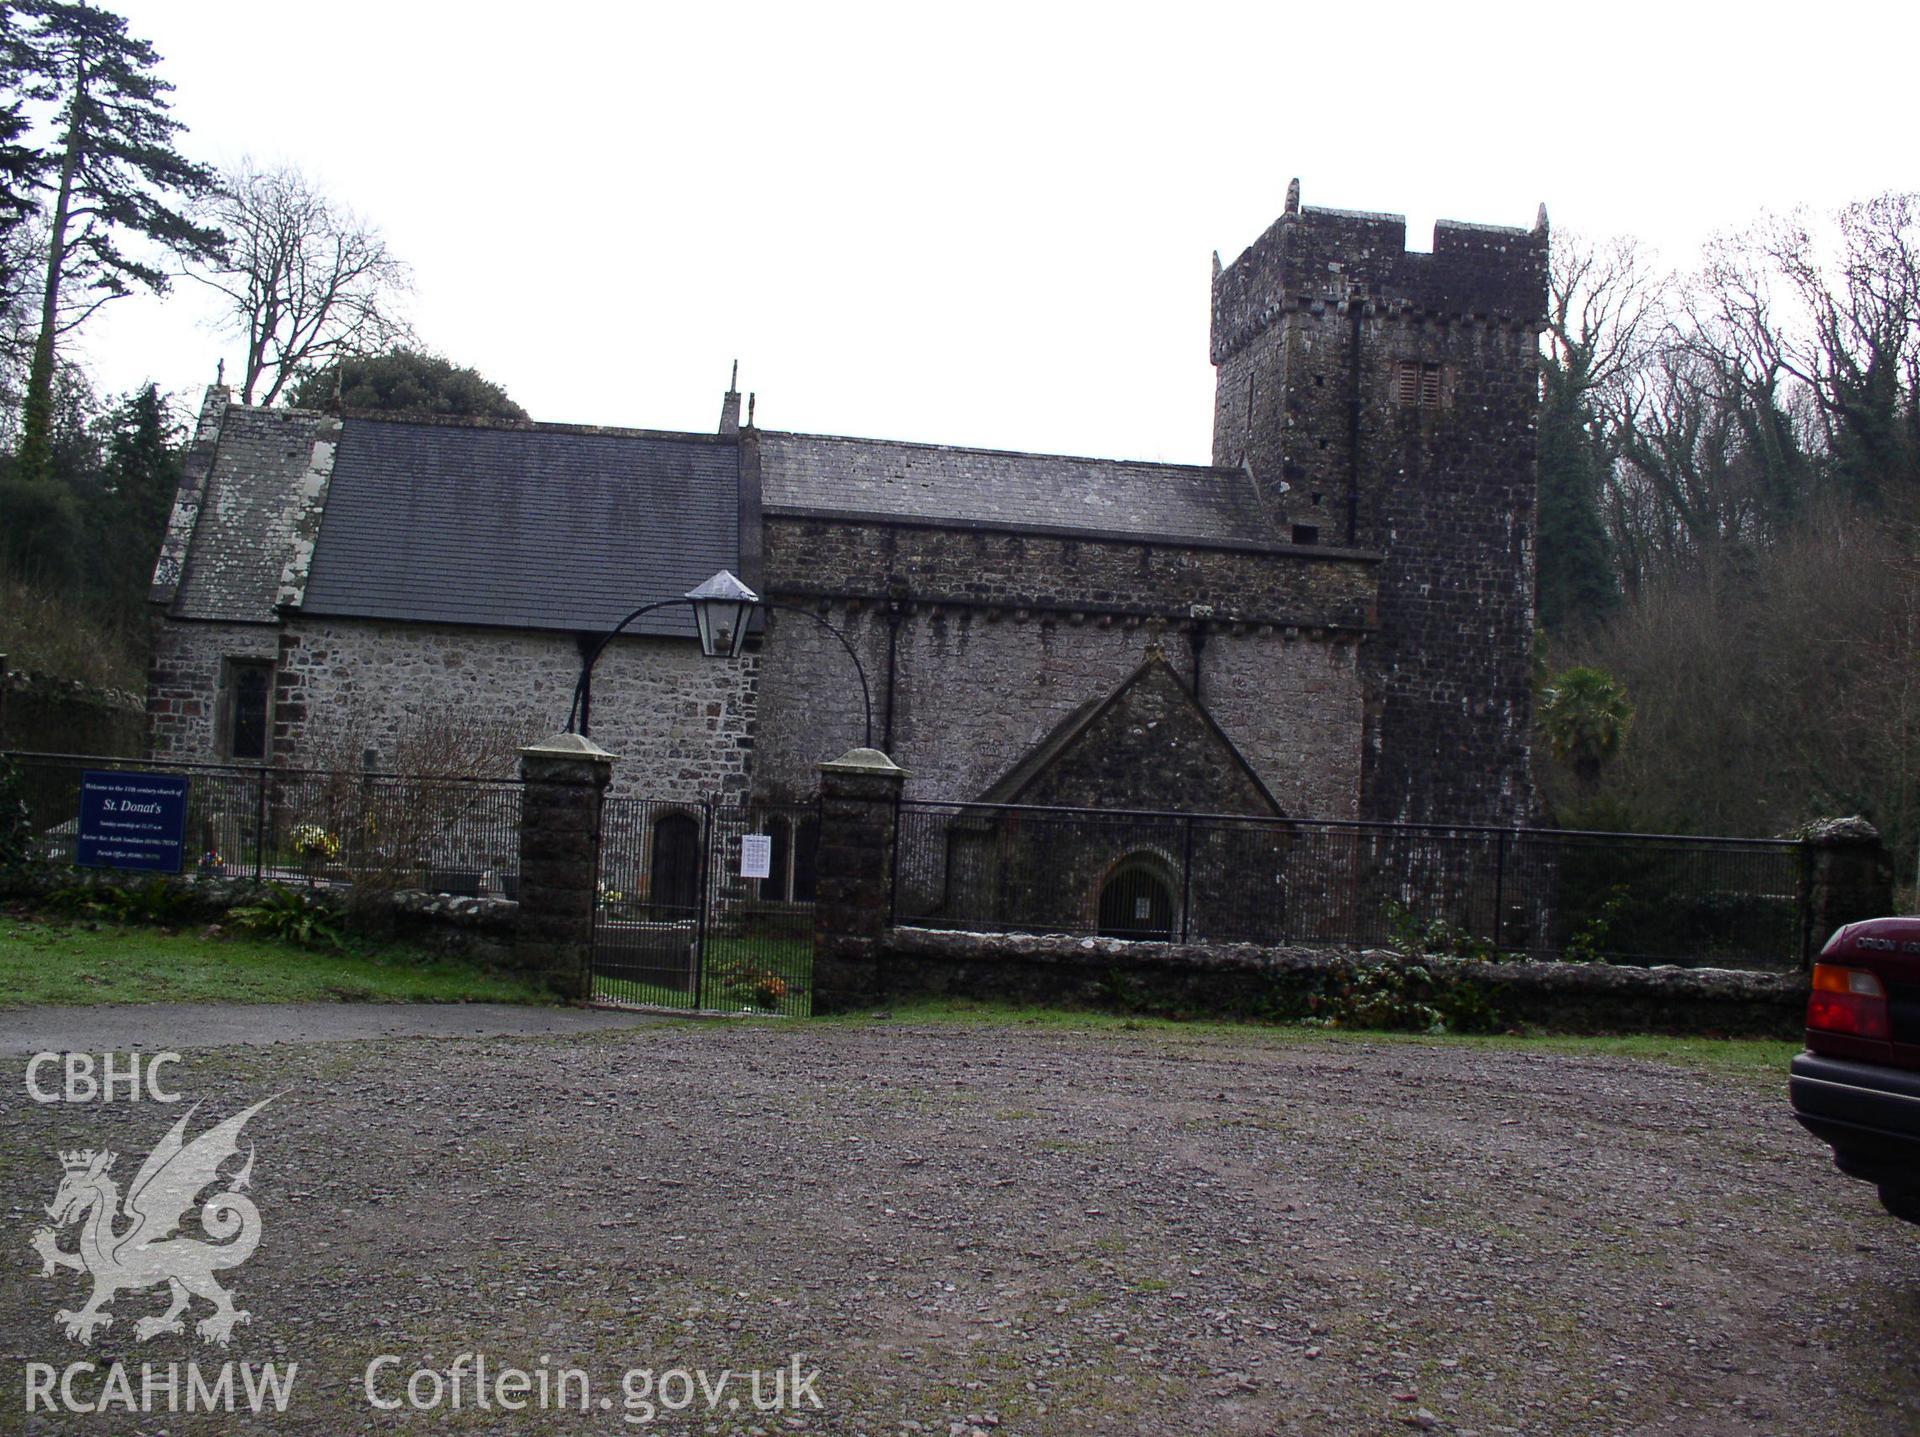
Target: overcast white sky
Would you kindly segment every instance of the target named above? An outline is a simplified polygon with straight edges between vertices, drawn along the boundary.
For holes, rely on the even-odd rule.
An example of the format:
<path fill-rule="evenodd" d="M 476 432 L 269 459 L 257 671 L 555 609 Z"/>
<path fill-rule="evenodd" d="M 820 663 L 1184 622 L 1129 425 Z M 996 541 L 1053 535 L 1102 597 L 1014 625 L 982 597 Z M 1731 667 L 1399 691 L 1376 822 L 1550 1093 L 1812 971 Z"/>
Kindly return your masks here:
<path fill-rule="evenodd" d="M 1405 213 L 1412 247 L 1428 248 L 1435 217 L 1527 226 L 1544 199 L 1557 231 L 1636 234 L 1679 263 L 1711 232 L 1800 201 L 1826 208 L 1891 188 L 1920 188 L 1912 76 L 1920 12 L 1913 3 L 1259 4 L 944 5 L 468 3 L 121 0 L 115 7 L 160 51 L 189 155 L 215 163 L 292 161 L 380 227 L 418 276 L 410 316 L 429 345 L 499 382 L 538 419 L 711 430 L 734 357 L 765 427 L 1136 458 L 1205 461 L 1210 440 L 1209 253 L 1230 261 L 1276 217 L 1295 174 L 1307 203 Z M 183 282 L 169 301 L 124 300 L 95 319 L 78 346 L 108 391 L 152 380 L 193 397 L 240 345 L 205 328 L 205 295 Z"/>

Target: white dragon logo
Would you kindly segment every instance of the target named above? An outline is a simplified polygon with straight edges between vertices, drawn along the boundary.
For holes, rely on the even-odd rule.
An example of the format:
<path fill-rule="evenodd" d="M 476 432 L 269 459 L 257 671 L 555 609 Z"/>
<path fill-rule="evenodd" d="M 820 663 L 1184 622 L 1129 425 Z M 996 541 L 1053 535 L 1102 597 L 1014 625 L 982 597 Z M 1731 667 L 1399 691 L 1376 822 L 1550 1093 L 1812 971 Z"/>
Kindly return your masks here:
<path fill-rule="evenodd" d="M 66 1173 L 46 1211 L 55 1225 L 37 1229 L 31 1245 L 43 1260 L 43 1278 L 62 1268 L 89 1273 L 95 1285 L 89 1301 L 77 1312 L 61 1309 L 54 1318 L 69 1337 L 88 1345 L 96 1328 L 110 1326 L 114 1318 L 103 1310 L 119 1290 L 169 1285 L 172 1303 L 164 1314 L 139 1318 L 134 1334 L 142 1342 L 163 1333 L 182 1334 L 190 1294 L 214 1304 L 215 1311 L 195 1325 L 201 1339 L 226 1346 L 235 1324 L 249 1322 L 250 1313 L 235 1308 L 231 1295 L 214 1281 L 215 1272 L 243 1264 L 256 1250 L 262 1224 L 255 1204 L 243 1194 L 250 1180 L 254 1151 L 249 1143 L 245 1162 L 199 1210 L 200 1224 L 211 1241 L 174 1235 L 198 1194 L 221 1180 L 220 1167 L 239 1153 L 238 1136 L 249 1119 L 274 1099 L 268 1097 L 185 1143 L 183 1133 L 198 1104 L 176 1122 L 139 1168 L 122 1204 L 117 1183 L 108 1176 L 118 1154 L 90 1149 L 58 1154 Z M 58 1247 L 58 1229 L 82 1223 L 77 1251 L 65 1251 Z"/>

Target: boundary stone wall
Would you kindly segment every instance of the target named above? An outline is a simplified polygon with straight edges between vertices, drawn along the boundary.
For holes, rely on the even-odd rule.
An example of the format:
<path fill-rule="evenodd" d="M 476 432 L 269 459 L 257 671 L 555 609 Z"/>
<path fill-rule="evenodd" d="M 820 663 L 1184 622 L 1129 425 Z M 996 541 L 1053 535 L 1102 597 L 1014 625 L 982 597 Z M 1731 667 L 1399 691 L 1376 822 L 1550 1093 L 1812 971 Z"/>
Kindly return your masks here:
<path fill-rule="evenodd" d="M 513 940 L 519 922 L 519 903 L 509 899 L 460 897 L 409 890 L 392 894 L 394 934 L 404 942 L 501 971 L 517 971 Z M 270 884 L 257 884 L 250 879 L 206 879 L 172 875 L 69 869 L 64 867 L 0 870 L 0 898 L 36 900 L 68 888 L 126 889 L 157 883 L 186 899 L 180 915 L 198 922 L 218 922 L 231 908 L 253 903 Z M 328 889 L 308 889 L 310 897 L 337 913 L 345 913 L 345 896 Z"/>
<path fill-rule="evenodd" d="M 895 927 L 885 933 L 869 1002 L 879 1004 L 919 997 L 952 997 L 1051 1006 L 1123 1007 L 1193 1017 L 1278 1018 L 1306 1016 L 1315 995 L 1364 968 L 1426 969 L 1436 987 L 1468 986 L 1503 1023 L 1570 1033 L 1660 1033 L 1793 1037 L 1802 1028 L 1807 994 L 1806 975 L 1560 963 L 1491 963 L 1373 951 L 1361 953 L 1248 945 L 1182 945 L 1061 936 L 971 934 Z"/>
<path fill-rule="evenodd" d="M 0 666 L 0 749 L 132 757 L 141 754 L 145 730 L 144 707 L 138 695 L 26 671 L 10 670 Z"/>

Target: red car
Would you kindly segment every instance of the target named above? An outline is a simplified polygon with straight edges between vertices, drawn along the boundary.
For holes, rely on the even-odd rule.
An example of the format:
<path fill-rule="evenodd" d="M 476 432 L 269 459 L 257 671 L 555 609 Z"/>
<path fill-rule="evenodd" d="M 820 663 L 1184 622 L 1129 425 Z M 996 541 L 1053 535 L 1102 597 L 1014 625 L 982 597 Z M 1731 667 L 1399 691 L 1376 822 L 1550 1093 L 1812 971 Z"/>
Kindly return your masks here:
<path fill-rule="evenodd" d="M 1797 1120 L 1833 1148 L 1836 1166 L 1845 1174 L 1876 1185 L 1885 1210 L 1906 1221 L 1920 1223 L 1920 916 L 1863 921 L 1840 928 L 1825 945 L 1815 965 L 1807 1015 L 1806 1050 L 1792 1061 L 1789 1097 Z"/>

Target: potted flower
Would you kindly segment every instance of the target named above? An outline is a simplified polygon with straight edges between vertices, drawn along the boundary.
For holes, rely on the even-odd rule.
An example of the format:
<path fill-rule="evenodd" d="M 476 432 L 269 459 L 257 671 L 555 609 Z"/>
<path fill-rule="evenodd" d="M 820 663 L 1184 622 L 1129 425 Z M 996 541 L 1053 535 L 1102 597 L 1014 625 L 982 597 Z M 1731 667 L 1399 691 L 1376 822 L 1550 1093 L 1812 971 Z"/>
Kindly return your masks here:
<path fill-rule="evenodd" d="M 325 865 L 339 855 L 341 841 L 317 823 L 302 823 L 294 827 L 289 836 L 290 847 L 307 873 L 310 886 L 317 886 L 319 876 Z"/>

